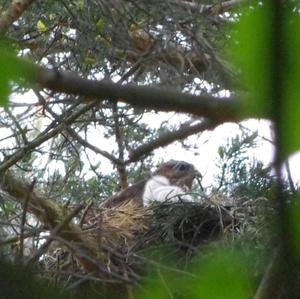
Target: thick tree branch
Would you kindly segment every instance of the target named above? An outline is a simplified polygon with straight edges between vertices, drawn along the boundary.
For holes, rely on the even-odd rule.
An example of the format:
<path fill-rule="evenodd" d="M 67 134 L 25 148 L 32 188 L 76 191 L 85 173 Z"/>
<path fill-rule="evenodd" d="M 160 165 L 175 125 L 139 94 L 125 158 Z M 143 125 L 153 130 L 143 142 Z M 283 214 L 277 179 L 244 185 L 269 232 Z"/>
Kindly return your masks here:
<path fill-rule="evenodd" d="M 44 251 L 53 239 L 59 241 L 70 249 L 80 264 L 86 272 L 94 272 L 106 278 L 111 277 L 127 283 L 131 281 L 131 277 L 136 277 L 135 273 L 129 273 L 126 277 L 122 275 L 117 265 L 110 263 L 113 252 L 106 253 L 107 244 L 113 243 L 117 244 L 121 240 L 123 241 L 133 237 L 137 231 L 141 231 L 145 229 L 143 208 L 137 206 L 131 203 L 126 206 L 120 207 L 120 210 L 112 209 L 102 220 L 104 210 L 96 210 L 94 216 L 100 217 L 95 226 L 92 230 L 81 229 L 80 224 L 77 224 L 72 221 L 73 217 L 78 213 L 82 206 L 76 208 L 71 212 L 67 211 L 65 206 L 62 206 L 44 196 L 42 193 L 32 190 L 30 184 L 15 175 L 9 171 L 0 174 L 0 188 L 5 192 L 10 195 L 12 199 L 24 205 L 28 195 L 28 212 L 32 213 L 51 233 L 48 240 L 33 257 L 29 262 L 35 262 Z M 121 221 L 127 219 L 132 212 L 133 219 L 129 221 Z M 112 221 L 113 213 L 120 215 Z M 115 225 L 119 218 L 120 223 Z"/>
<path fill-rule="evenodd" d="M 8 9 L 3 13 L 2 14 L 0 18 L 0 34 L 2 34 L 6 32 L 11 24 L 19 18 L 23 13 L 35 0 L 13 0 L 10 5 Z"/>
<path fill-rule="evenodd" d="M 79 226 L 71 222 L 71 218 L 74 214 L 72 213 L 65 217 L 65 212 L 64 208 L 49 200 L 42 195 L 32 190 L 30 184 L 27 183 L 17 178 L 11 172 L 8 172 L 0 174 L 0 187 L 17 201 L 23 205 L 27 196 L 30 196 L 28 203 L 28 211 L 35 215 L 49 230 L 53 230 L 57 235 L 68 241 L 72 242 L 75 247 L 76 243 L 76 250 L 74 253 L 84 268 L 88 271 L 93 271 L 97 269 L 97 264 L 91 260 L 93 257 L 96 261 L 100 257 L 97 251 L 97 241 L 89 236 L 83 233 Z"/>
<path fill-rule="evenodd" d="M 211 129 L 215 127 L 214 123 L 208 120 L 205 120 L 200 123 L 194 125 L 190 125 L 190 123 L 186 123 L 181 126 L 177 131 L 171 132 L 167 132 L 162 134 L 156 139 L 152 140 L 149 142 L 140 146 L 136 150 L 132 151 L 127 162 L 136 162 L 142 156 L 148 154 L 155 149 L 165 146 L 177 140 L 183 139 L 193 134 L 206 130 Z"/>
<path fill-rule="evenodd" d="M 79 95 L 94 99 L 118 101 L 124 102 L 132 105 L 138 107 L 163 111 L 173 111 L 192 114 L 205 117 L 219 123 L 230 121 L 235 121 L 239 120 L 238 111 L 240 105 L 235 99 L 220 98 L 209 96 L 199 96 L 182 93 L 170 90 L 159 89 L 154 87 L 116 84 L 106 80 L 98 81 L 81 78 L 75 74 L 69 72 L 53 70 L 41 68 L 37 80 L 41 87 L 49 89 L 53 91 Z"/>

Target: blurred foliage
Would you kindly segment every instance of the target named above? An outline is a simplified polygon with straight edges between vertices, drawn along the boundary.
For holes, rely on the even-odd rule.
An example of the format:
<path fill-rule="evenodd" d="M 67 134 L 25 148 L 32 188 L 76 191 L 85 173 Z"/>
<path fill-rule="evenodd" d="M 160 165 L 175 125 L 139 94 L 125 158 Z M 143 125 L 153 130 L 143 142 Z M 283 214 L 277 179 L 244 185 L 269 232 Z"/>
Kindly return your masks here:
<path fill-rule="evenodd" d="M 279 50 L 282 59 L 281 63 L 275 60 L 274 51 L 274 47 L 278 47 L 274 42 L 274 30 L 277 20 L 272 5 L 272 1 L 265 1 L 263 5 L 259 1 L 250 11 L 248 8 L 242 9 L 240 13 L 241 17 L 238 23 L 234 25 L 230 33 L 232 41 L 228 50 L 229 55 L 233 63 L 239 67 L 243 85 L 248 94 L 249 98 L 242 104 L 245 116 L 254 115 L 258 117 L 273 118 L 271 104 L 272 106 L 272 98 L 278 96 L 273 92 L 274 88 L 273 83 L 276 77 L 280 80 L 284 104 L 282 108 L 280 126 L 283 138 L 282 143 L 283 147 L 282 149 L 286 157 L 290 154 L 300 149 L 300 129 L 295 122 L 300 113 L 299 92 L 297 85 L 299 78 L 300 60 L 297 53 L 300 46 L 300 19 L 299 10 L 297 10 L 297 4 L 292 1 L 287 1 L 283 4 L 284 8 L 282 11 L 282 30 L 280 40 Z"/>
<path fill-rule="evenodd" d="M 168 255 L 162 251 L 161 255 L 157 254 L 156 259 L 152 256 L 150 257 L 157 262 L 157 266 L 149 267 L 151 268 L 149 277 L 145 279 L 146 288 L 136 293 L 138 298 L 182 298 L 203 298 L 207 299 L 214 298 L 247 298 L 253 291 L 253 287 L 254 279 L 251 273 L 250 258 L 239 251 L 219 246 L 219 248 L 209 248 L 207 252 L 203 252 L 193 259 L 193 263 L 189 267 L 185 267 L 178 262 L 178 258 L 172 256 L 169 249 Z M 162 256 L 169 256 L 169 258 L 162 259 Z M 176 264 L 176 272 L 174 264 Z"/>
<path fill-rule="evenodd" d="M 255 115 L 259 117 L 269 118 L 271 114 L 269 97 L 270 93 L 272 78 L 271 74 L 272 60 L 272 53 L 271 24 L 270 19 L 272 15 L 268 4 L 263 5 L 257 4 L 255 9 L 246 8 L 240 11 L 241 16 L 239 22 L 233 25 L 233 29 L 229 32 L 232 36 L 232 41 L 229 45 L 228 54 L 240 71 L 241 79 L 241 83 L 249 96 L 244 102 L 242 114 L 248 115 Z"/>
<path fill-rule="evenodd" d="M 299 150 L 300 148 L 300 127 L 296 120 L 300 114 L 300 105 L 299 101 L 300 93 L 298 86 L 298 82 L 300 77 L 300 59 L 298 54 L 298 50 L 300 46 L 300 15 L 292 8 L 285 13 L 284 32 L 285 36 L 283 38 L 285 47 L 283 51 L 285 62 L 281 69 L 282 73 L 284 106 L 283 106 L 281 127 L 283 138 L 283 150 L 286 156 Z"/>
<path fill-rule="evenodd" d="M 13 88 L 13 83 L 18 82 L 23 87 L 28 78 L 32 78 L 35 74 L 35 67 L 29 63 L 21 60 L 16 57 L 18 51 L 16 45 L 11 43 L 11 41 L 0 36 L 0 106 L 7 106 L 8 102 L 9 96 L 12 92 Z"/>

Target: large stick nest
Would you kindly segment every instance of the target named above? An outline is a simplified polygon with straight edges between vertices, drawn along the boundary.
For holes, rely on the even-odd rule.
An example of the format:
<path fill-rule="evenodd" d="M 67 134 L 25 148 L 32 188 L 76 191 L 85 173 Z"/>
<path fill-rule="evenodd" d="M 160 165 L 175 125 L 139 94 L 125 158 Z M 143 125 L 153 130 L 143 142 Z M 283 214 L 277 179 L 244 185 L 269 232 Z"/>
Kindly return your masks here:
<path fill-rule="evenodd" d="M 131 201 L 117 207 L 101 208 L 89 205 L 80 209 L 74 207 L 66 209 L 33 190 L 29 185 L 15 178 L 10 174 L 2 177 L 1 188 L 25 207 L 28 212 L 34 215 L 48 231 L 49 236 L 45 243 L 38 248 L 34 255 L 30 257 L 30 261 L 38 261 L 41 271 L 41 276 L 55 282 L 59 281 L 69 288 L 74 288 L 82 282 L 88 280 L 115 283 L 126 285 L 138 283 L 146 273 L 147 259 L 144 254 L 149 248 L 157 248 L 162 245 L 170 247 L 181 257 L 190 258 L 204 246 L 225 236 L 236 232 L 244 220 L 245 212 L 241 213 L 242 217 L 237 215 L 235 208 L 227 208 L 210 200 L 201 199 L 199 203 L 186 202 L 156 203 L 147 208 L 139 206 Z M 25 235 L 21 235 L 19 239 L 24 239 Z"/>
<path fill-rule="evenodd" d="M 182 257 L 189 255 L 190 257 L 195 251 L 197 252 L 201 247 L 221 238 L 227 233 L 233 233 L 234 227 L 238 225 L 238 220 L 230 214 L 231 212 L 227 209 L 218 205 L 194 203 L 158 203 L 146 208 L 137 205 L 130 201 L 120 206 L 113 208 L 97 208 L 90 207 L 83 217 L 82 226 L 83 232 L 94 239 L 98 240 L 97 247 L 99 260 L 97 262 L 99 271 L 95 276 L 104 281 L 108 280 L 120 283 L 131 284 L 137 283 L 146 274 L 144 270 L 147 263 L 143 253 L 150 248 L 156 248 L 162 245 L 171 247 Z M 73 271 L 80 273 L 90 272 L 89 267 L 86 267 L 84 262 L 79 260 L 79 264 L 75 267 L 72 263 Z M 57 255 L 52 260 L 57 260 Z M 50 265 L 44 265 L 47 269 Z"/>

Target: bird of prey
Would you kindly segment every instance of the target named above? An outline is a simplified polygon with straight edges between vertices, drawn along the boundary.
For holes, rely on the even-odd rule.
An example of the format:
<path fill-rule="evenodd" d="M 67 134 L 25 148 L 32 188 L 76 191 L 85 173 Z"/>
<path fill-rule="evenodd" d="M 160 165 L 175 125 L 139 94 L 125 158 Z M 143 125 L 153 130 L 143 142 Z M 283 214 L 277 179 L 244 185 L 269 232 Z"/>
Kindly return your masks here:
<path fill-rule="evenodd" d="M 168 162 L 161 164 L 149 179 L 145 179 L 138 182 L 123 190 L 119 193 L 106 200 L 101 206 L 105 208 L 117 207 L 127 202 L 132 201 L 141 206 L 147 206 L 153 201 L 165 202 L 168 201 L 193 201 L 192 196 L 187 192 L 191 189 L 193 181 L 200 174 L 193 165 L 183 161 L 170 160 Z"/>

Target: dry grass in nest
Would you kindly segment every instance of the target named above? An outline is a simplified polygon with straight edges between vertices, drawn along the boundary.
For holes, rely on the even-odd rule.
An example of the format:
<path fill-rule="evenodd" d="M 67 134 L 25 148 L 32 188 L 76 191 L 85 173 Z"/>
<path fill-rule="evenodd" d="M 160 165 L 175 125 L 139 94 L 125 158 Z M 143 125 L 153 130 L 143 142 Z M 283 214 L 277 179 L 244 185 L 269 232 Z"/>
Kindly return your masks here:
<path fill-rule="evenodd" d="M 93 208 L 88 214 L 86 222 L 83 226 L 83 230 L 95 236 L 101 240 L 101 244 L 104 245 L 109 246 L 116 249 L 121 247 L 122 245 L 131 243 L 135 239 L 137 235 L 143 232 L 147 229 L 145 214 L 145 209 L 139 205 L 131 201 L 129 201 L 117 207 L 109 208 Z"/>

